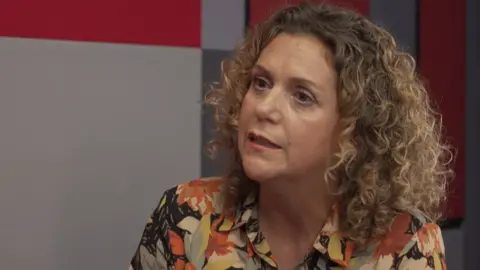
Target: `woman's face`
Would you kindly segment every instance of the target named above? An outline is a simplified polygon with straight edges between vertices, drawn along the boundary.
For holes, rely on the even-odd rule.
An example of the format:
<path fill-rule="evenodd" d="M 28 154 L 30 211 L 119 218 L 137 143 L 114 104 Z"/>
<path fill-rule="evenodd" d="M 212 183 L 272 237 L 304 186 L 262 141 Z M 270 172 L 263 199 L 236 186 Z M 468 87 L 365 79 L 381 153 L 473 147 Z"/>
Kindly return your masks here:
<path fill-rule="evenodd" d="M 335 140 L 338 120 L 336 85 L 336 74 L 330 60 L 330 52 L 324 44 L 313 36 L 280 34 L 263 50 L 252 72 L 252 82 L 249 89 L 244 98 L 239 119 L 238 147 L 241 155 L 244 169 L 247 176 L 253 180 L 261 182 L 277 178 L 321 177 L 329 163 L 336 144 Z"/>

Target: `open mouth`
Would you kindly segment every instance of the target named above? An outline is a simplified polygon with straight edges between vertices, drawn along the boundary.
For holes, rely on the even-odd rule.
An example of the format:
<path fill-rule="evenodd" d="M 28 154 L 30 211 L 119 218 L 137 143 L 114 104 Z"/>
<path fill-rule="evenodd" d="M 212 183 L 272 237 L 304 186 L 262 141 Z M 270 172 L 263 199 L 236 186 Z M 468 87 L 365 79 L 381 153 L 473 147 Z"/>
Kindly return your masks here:
<path fill-rule="evenodd" d="M 249 132 L 248 135 L 248 141 L 255 144 L 265 148 L 279 149 L 280 147 L 266 138 L 253 132 Z"/>

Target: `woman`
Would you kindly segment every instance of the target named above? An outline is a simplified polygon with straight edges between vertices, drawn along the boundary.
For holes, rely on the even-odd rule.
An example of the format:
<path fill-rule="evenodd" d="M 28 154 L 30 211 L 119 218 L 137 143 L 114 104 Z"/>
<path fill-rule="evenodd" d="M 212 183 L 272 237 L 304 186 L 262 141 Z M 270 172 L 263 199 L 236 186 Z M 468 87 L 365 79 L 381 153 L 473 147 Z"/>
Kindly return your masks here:
<path fill-rule="evenodd" d="M 146 226 L 141 242 L 132 260 L 130 269 L 432 269 L 446 269 L 443 241 L 440 230 L 436 224 L 445 195 L 445 184 L 452 173 L 447 166 L 450 159 L 448 147 L 440 141 L 441 127 L 436 114 L 430 106 L 427 94 L 415 71 L 414 60 L 406 53 L 399 51 L 391 35 L 355 12 L 328 5 L 301 4 L 282 9 L 254 29 L 239 46 L 232 59 L 224 62 L 222 84 L 207 95 L 207 103 L 214 106 L 218 136 L 211 147 L 225 147 L 231 154 L 231 168 L 224 177 L 191 181 L 166 191 Z"/>

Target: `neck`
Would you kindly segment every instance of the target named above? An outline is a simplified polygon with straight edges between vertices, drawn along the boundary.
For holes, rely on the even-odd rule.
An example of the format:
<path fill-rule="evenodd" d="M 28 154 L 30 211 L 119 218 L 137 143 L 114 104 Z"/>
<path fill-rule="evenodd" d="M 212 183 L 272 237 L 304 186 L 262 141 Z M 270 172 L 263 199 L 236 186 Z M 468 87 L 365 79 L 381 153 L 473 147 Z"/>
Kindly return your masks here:
<path fill-rule="evenodd" d="M 330 194 L 329 190 L 325 182 L 317 179 L 306 180 L 278 179 L 261 184 L 259 196 L 259 209 L 261 225 L 282 235 L 296 239 L 305 238 L 310 238 L 319 233 L 327 219 L 334 201 L 334 196 Z"/>

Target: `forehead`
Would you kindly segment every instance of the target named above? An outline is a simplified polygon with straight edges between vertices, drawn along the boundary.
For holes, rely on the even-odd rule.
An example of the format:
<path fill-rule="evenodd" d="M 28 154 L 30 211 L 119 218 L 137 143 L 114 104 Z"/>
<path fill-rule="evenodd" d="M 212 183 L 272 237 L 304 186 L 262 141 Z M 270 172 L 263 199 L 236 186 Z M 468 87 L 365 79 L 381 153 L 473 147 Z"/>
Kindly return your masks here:
<path fill-rule="evenodd" d="M 278 76 L 290 76 L 299 77 L 317 82 L 329 83 L 336 77 L 334 72 L 331 53 L 327 47 L 318 38 L 308 35 L 299 35 L 281 34 L 276 37 L 264 48 L 259 57 L 257 63 L 271 72 Z"/>

